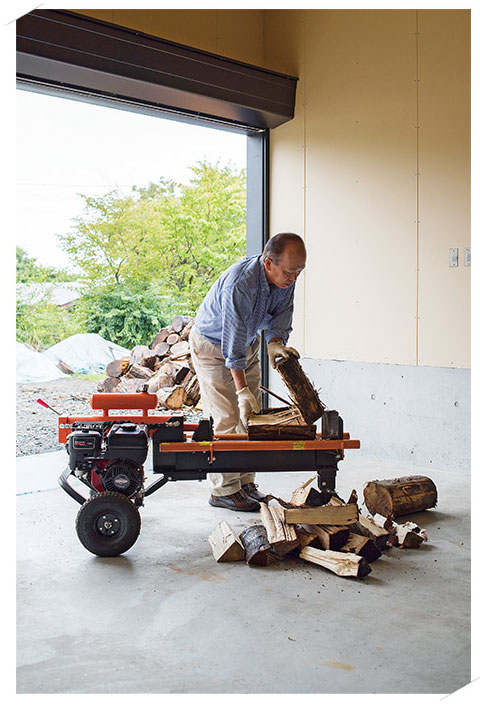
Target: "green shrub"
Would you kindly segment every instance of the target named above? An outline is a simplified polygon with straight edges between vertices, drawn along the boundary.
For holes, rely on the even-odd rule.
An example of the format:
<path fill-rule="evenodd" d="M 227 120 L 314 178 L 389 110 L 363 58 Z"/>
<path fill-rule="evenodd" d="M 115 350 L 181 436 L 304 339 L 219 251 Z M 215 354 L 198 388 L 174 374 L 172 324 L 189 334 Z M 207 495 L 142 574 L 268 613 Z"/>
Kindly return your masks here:
<path fill-rule="evenodd" d="M 97 333 L 104 338 L 127 348 L 131 348 L 138 344 L 150 345 L 159 329 L 169 324 L 176 311 L 176 305 L 169 296 L 162 295 L 154 285 L 145 285 L 142 289 L 138 283 L 135 289 L 120 284 L 107 289 L 104 287 L 91 289 L 82 296 L 78 305 L 79 317 L 83 320 L 85 332 Z"/>

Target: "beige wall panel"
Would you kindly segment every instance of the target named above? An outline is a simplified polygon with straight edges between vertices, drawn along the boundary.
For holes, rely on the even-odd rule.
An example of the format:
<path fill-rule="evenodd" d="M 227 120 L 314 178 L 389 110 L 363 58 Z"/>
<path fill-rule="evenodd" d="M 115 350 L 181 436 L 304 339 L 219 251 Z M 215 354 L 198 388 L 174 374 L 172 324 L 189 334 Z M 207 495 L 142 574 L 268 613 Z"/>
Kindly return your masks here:
<path fill-rule="evenodd" d="M 298 85 L 296 115 L 295 119 L 271 131 L 271 167 L 270 200 L 271 211 L 270 226 L 270 235 L 286 231 L 294 232 L 304 237 L 304 162 L 303 139 L 303 88 L 301 80 Z M 289 344 L 296 348 L 304 355 L 304 279 L 303 275 L 298 279 L 295 291 L 295 301 L 293 323 L 293 331 L 290 338 Z M 307 255 L 307 264 L 310 256 Z"/>
<path fill-rule="evenodd" d="M 304 237 L 304 100 L 305 100 L 303 75 L 302 52 L 303 23 L 304 11 L 273 11 L 265 12 L 264 28 L 265 42 L 265 65 L 275 70 L 299 77 L 297 85 L 295 115 L 294 119 L 271 131 L 270 138 L 271 171 L 270 190 L 270 235 L 283 231 L 292 231 Z M 289 343 L 304 355 L 305 316 L 304 307 L 304 275 L 298 279 L 295 291 L 295 301 L 292 332 Z M 307 254 L 307 264 L 311 260 Z"/>
<path fill-rule="evenodd" d="M 416 158 L 415 11 L 308 11 L 306 28 L 306 131 L 307 163 L 306 240 L 310 258 L 305 278 L 306 324 L 306 353 L 309 357 L 409 364 L 415 364 L 416 268 Z"/>
<path fill-rule="evenodd" d="M 305 10 L 267 10 L 264 14 L 264 58 L 265 66 L 272 70 L 299 77 L 301 73 L 301 66 L 303 59 L 303 37 L 305 25 Z"/>
<path fill-rule="evenodd" d="M 176 42 L 252 64 L 262 65 L 263 53 L 263 10 L 194 10 L 118 9 L 106 10 L 72 10 L 100 19 Z"/>
<path fill-rule="evenodd" d="M 420 134 L 419 139 L 420 173 L 419 306 L 419 364 L 443 366 L 469 367 L 470 337 L 470 268 L 464 266 L 464 248 L 470 246 L 470 109 L 469 105 L 470 87 L 470 49 L 469 34 L 470 14 L 467 10 L 419 11 Z M 449 247 L 459 248 L 459 267 L 449 267 Z"/>

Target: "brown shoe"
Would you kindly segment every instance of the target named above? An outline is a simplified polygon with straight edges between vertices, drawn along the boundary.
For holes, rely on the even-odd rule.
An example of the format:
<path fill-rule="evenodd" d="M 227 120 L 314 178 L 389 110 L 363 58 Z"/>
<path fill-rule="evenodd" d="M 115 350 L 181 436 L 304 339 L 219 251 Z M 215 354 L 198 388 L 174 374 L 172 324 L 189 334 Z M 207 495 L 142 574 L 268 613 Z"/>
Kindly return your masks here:
<path fill-rule="evenodd" d="M 258 489 L 258 485 L 253 482 L 250 482 L 243 485 L 242 489 L 247 495 L 249 497 L 259 502 L 264 502 L 266 497 L 265 494 L 261 493 Z"/>
<path fill-rule="evenodd" d="M 244 490 L 241 489 L 233 494 L 224 496 L 215 496 L 211 495 L 209 499 L 209 504 L 215 507 L 222 507 L 241 512 L 250 512 L 257 511 L 261 508 L 258 502 L 247 495 Z"/>

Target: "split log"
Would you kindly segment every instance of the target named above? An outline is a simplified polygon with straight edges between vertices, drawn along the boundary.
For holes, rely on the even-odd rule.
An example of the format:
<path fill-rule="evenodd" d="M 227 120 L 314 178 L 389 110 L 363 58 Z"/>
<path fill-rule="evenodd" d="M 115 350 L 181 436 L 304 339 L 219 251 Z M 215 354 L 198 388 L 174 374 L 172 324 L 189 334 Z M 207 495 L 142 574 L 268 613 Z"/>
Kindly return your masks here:
<path fill-rule="evenodd" d="M 140 362 L 141 359 L 146 356 L 152 355 L 154 353 L 147 346 L 143 345 L 137 345 L 132 349 L 129 360 L 131 366 L 132 365 Z"/>
<path fill-rule="evenodd" d="M 138 364 L 143 367 L 145 367 L 154 372 L 156 364 L 159 360 L 159 356 L 155 354 L 151 354 L 153 355 L 143 357 L 139 362 Z"/>
<path fill-rule="evenodd" d="M 168 328 L 164 327 L 157 334 L 152 344 L 152 350 L 154 350 L 161 344 L 166 340 L 170 332 Z"/>
<path fill-rule="evenodd" d="M 143 391 L 143 388 L 147 380 L 140 378 L 133 378 L 125 377 L 120 380 L 120 382 L 115 391 L 115 392 L 120 393 L 134 393 Z"/>
<path fill-rule="evenodd" d="M 367 575 L 371 572 L 371 568 L 365 559 L 355 554 L 328 550 L 321 550 L 308 546 L 300 549 L 299 556 L 300 558 L 318 565 L 330 570 L 339 576 L 348 576 L 360 578 Z"/>
<path fill-rule="evenodd" d="M 389 535 L 388 531 L 384 528 L 377 525 L 373 519 L 359 514 L 358 521 L 350 525 L 349 527 L 352 533 L 366 536 L 373 539 L 379 550 L 384 550 L 387 546 Z"/>
<path fill-rule="evenodd" d="M 332 550 L 339 551 L 347 541 L 350 534 L 349 528 L 345 526 L 319 525 L 305 525 L 302 526 L 306 533 L 314 535 L 315 539 L 310 546 L 314 547 L 318 547 L 325 550 Z"/>
<path fill-rule="evenodd" d="M 162 342 L 153 347 L 153 353 L 159 357 L 163 357 L 167 356 L 170 350 L 170 347 L 167 342 Z"/>
<path fill-rule="evenodd" d="M 193 376 L 190 370 L 187 366 L 180 366 L 180 367 L 176 373 L 175 378 L 175 383 L 177 384 L 181 384 L 185 385 L 186 384 L 185 379 L 186 381 L 187 376 Z"/>
<path fill-rule="evenodd" d="M 420 528 L 416 523 L 410 521 L 403 524 L 398 524 L 391 520 L 389 531 L 394 534 L 396 540 L 394 544 L 402 548 L 418 548 L 423 542 L 428 540 L 428 538 L 425 530 Z"/>
<path fill-rule="evenodd" d="M 171 346 L 175 344 L 180 341 L 180 335 L 179 337 L 178 333 L 173 333 L 169 335 L 168 336 L 166 340 L 167 344 Z"/>
<path fill-rule="evenodd" d="M 163 361 L 158 371 L 168 374 L 174 379 L 177 372 L 177 369 L 174 363 L 173 363 L 168 360 L 164 361 Z"/>
<path fill-rule="evenodd" d="M 302 548 L 308 545 L 315 547 L 319 547 L 318 539 L 316 534 L 311 532 L 307 532 L 307 527 L 312 528 L 315 526 L 304 526 L 297 524 L 295 526 L 297 537 L 299 543 L 299 547 Z"/>
<path fill-rule="evenodd" d="M 318 490 L 312 487 L 309 488 L 310 484 L 317 478 L 315 476 L 294 490 L 291 497 L 291 503 L 296 506 L 300 506 L 304 505 L 309 506 L 318 506 L 323 504 L 324 497 Z"/>
<path fill-rule="evenodd" d="M 157 392 L 158 400 L 161 405 L 167 409 L 171 409 L 176 410 L 181 409 L 186 399 L 186 392 L 184 387 L 180 386 L 176 386 L 171 392 L 166 392 L 166 390 L 160 390 Z"/>
<path fill-rule="evenodd" d="M 314 507 L 279 509 L 282 513 L 282 520 L 287 523 L 314 524 L 343 526 L 353 523 L 358 520 L 358 510 L 357 505 L 352 504 L 348 505 L 334 506 L 325 505 Z"/>
<path fill-rule="evenodd" d="M 156 393 L 160 389 L 168 388 L 174 386 L 174 380 L 172 376 L 164 372 L 158 371 L 150 379 L 145 382 L 147 389 L 148 393 Z"/>
<path fill-rule="evenodd" d="M 249 414 L 247 432 L 249 440 L 298 440 L 315 439 L 316 435 L 316 429 L 315 425 L 306 423 L 301 413 L 296 406 L 282 408 L 261 410 L 261 412 Z"/>
<path fill-rule="evenodd" d="M 374 541 L 374 540 L 368 537 L 352 533 L 350 533 L 346 542 L 341 548 L 341 551 L 355 554 L 364 558 L 369 562 L 373 562 L 381 556 L 381 552 Z"/>
<path fill-rule="evenodd" d="M 325 410 L 325 406 L 321 401 L 316 391 L 308 378 L 305 374 L 297 358 L 293 356 L 291 356 L 276 365 L 277 370 L 281 376 L 290 393 L 291 398 L 302 414 L 307 423 L 311 424 L 321 417 Z"/>
<path fill-rule="evenodd" d="M 198 379 L 196 375 L 188 382 L 185 388 L 186 396 L 185 403 L 187 406 L 191 406 L 195 407 L 199 403 L 200 397 L 200 389 Z"/>
<path fill-rule="evenodd" d="M 240 539 L 245 549 L 247 563 L 251 565 L 266 566 L 268 562 L 268 553 L 271 547 L 268 541 L 266 529 L 263 525 L 253 525 L 244 530 L 240 535 Z"/>
<path fill-rule="evenodd" d="M 245 550 L 242 543 L 237 535 L 226 521 L 224 520 L 217 525 L 208 538 L 214 557 L 217 562 L 227 562 L 245 560 Z"/>
<path fill-rule="evenodd" d="M 171 358 L 179 358 L 188 354 L 190 350 L 188 341 L 179 341 L 170 347 Z"/>
<path fill-rule="evenodd" d="M 121 381 L 120 378 L 108 377 L 106 379 L 98 383 L 97 388 L 98 392 L 112 393 L 117 391 L 117 388 Z"/>
<path fill-rule="evenodd" d="M 299 545 L 294 525 L 289 524 L 284 522 L 280 513 L 280 508 L 270 507 L 261 501 L 260 506 L 260 516 L 267 533 L 267 537 L 268 541 L 275 551 L 282 555 L 288 553 Z"/>
<path fill-rule="evenodd" d="M 363 492 L 365 504 L 372 515 L 379 514 L 386 518 L 390 515 L 395 517 L 406 515 L 428 509 L 436 506 L 438 497 L 436 486 L 430 478 L 420 475 L 413 475 L 387 480 L 376 480 L 368 482 Z"/>
<path fill-rule="evenodd" d="M 154 374 L 152 370 L 148 368 L 135 363 L 130 366 L 130 367 L 125 377 L 130 378 L 142 379 L 147 380 L 151 378 L 153 374 Z"/>
<path fill-rule="evenodd" d="M 188 341 L 190 333 L 193 327 L 195 322 L 195 318 L 191 318 L 189 322 L 186 324 L 181 332 L 181 340 L 183 340 Z"/>

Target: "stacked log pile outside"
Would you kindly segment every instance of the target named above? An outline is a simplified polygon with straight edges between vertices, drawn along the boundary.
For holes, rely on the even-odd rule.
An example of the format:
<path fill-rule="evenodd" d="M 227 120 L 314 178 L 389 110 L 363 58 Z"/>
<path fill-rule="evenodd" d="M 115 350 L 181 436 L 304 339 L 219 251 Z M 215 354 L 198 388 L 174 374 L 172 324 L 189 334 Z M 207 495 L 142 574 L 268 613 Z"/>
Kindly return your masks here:
<path fill-rule="evenodd" d="M 155 337 L 151 345 L 136 345 L 132 350 L 129 358 L 111 361 L 106 368 L 107 378 L 98 384 L 98 392 L 128 393 L 143 392 L 156 393 L 158 397 L 159 407 L 163 409 L 179 410 L 185 407 L 201 408 L 199 385 L 190 354 L 189 335 L 194 323 L 193 317 L 175 316 L 170 326 L 162 328 Z"/>
<path fill-rule="evenodd" d="M 238 534 L 233 531 L 225 520 L 220 522 L 209 537 L 214 558 L 219 562 L 243 560 L 250 566 L 265 566 L 273 562 L 289 558 L 306 561 L 329 570 L 339 576 L 363 578 L 372 572 L 371 564 L 380 557 L 385 550 L 392 547 L 405 548 L 415 548 L 428 539 L 426 532 L 413 522 L 397 523 L 391 517 L 381 518 L 381 525 L 359 512 L 355 490 L 346 503 L 334 495 L 327 503 L 319 504 L 321 493 L 310 485 L 314 479 L 310 479 L 293 491 L 289 502 L 271 495 L 267 496 L 265 502 L 260 504 L 260 520 Z"/>

